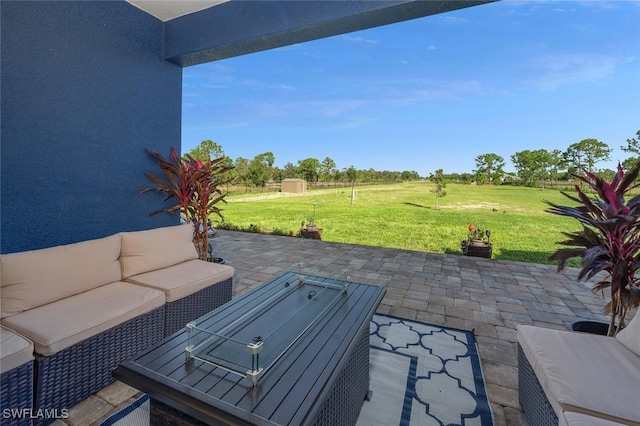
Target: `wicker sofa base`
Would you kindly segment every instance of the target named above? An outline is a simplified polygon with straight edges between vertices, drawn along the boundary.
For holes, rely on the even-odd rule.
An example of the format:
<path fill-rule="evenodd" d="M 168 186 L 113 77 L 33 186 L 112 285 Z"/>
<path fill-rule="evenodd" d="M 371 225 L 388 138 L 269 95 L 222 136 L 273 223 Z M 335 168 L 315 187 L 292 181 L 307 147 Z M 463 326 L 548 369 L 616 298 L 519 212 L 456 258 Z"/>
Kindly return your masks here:
<path fill-rule="evenodd" d="M 528 423 L 531 426 L 557 426 L 559 422 L 558 418 L 546 396 L 540 383 L 520 344 L 518 344 L 518 382 L 519 400 Z"/>
<path fill-rule="evenodd" d="M 33 376 L 34 372 L 33 361 L 31 361 L 4 373 L 0 377 L 0 409 L 16 410 L 31 409 L 33 402 Z M 32 425 L 31 419 L 12 415 L 6 419 L 3 412 L 2 421 L 2 425 L 12 426 L 19 425 Z"/>
<path fill-rule="evenodd" d="M 196 319 L 204 315 L 232 299 L 232 285 L 233 277 L 205 288 L 197 292 L 183 298 L 165 304 L 165 312 L 164 337 L 168 336 L 179 330 L 184 329 L 187 323 Z"/>
<path fill-rule="evenodd" d="M 162 338 L 163 328 L 164 306 L 130 320 L 50 356 L 36 356 L 36 374 L 34 410 L 58 410 L 67 409 L 114 381 L 111 372 L 125 359 Z M 44 418 L 38 420 L 35 424 L 48 424 L 54 420 Z"/>

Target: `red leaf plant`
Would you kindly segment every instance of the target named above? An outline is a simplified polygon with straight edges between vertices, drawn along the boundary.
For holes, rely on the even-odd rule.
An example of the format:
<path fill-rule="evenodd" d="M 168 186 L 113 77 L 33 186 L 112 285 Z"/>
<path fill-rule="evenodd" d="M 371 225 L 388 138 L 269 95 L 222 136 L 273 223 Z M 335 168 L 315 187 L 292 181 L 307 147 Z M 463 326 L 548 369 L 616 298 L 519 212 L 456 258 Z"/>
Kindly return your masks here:
<path fill-rule="evenodd" d="M 625 327 L 625 317 L 629 310 L 640 305 L 640 283 L 635 273 L 640 266 L 640 196 L 635 196 L 625 203 L 625 196 L 630 190 L 639 187 L 635 182 L 640 171 L 640 160 L 625 174 L 619 163 L 616 175 L 610 183 L 586 170 L 583 176 L 573 175 L 586 184 L 598 197 L 589 197 L 577 184 L 575 188 L 577 196 L 562 192 L 566 197 L 577 203 L 577 207 L 562 206 L 546 201 L 551 207 L 545 211 L 558 215 L 577 219 L 582 224 L 582 230 L 574 232 L 562 232 L 569 239 L 557 243 L 569 247 L 559 249 L 550 256 L 550 260 L 558 261 L 558 271 L 562 270 L 570 258 L 577 257 L 581 258 L 581 269 L 577 280 L 588 280 L 601 272 L 606 272 L 606 276 L 592 286 L 592 291 L 604 293 L 604 289 L 610 288 L 610 298 L 603 311 L 611 316 L 608 332 L 608 336 L 615 336 L 619 330 Z"/>
<path fill-rule="evenodd" d="M 195 159 L 188 155 L 180 157 L 175 149 L 171 146 L 169 161 L 156 151 L 147 147 L 149 154 L 157 160 L 164 179 L 148 172 L 144 174 L 157 186 L 151 188 L 143 189 L 141 193 L 152 191 L 164 193 L 163 201 L 174 199 L 177 203 L 173 206 L 152 212 L 150 216 L 160 213 L 180 213 L 187 223 L 192 223 L 194 231 L 194 243 L 200 259 L 207 260 L 208 250 L 208 229 L 211 224 L 210 216 L 214 214 L 223 219 L 221 211 L 217 204 L 225 201 L 226 194 L 219 189 L 230 180 L 223 177 L 234 167 L 223 165 L 224 157 L 204 160 Z"/>

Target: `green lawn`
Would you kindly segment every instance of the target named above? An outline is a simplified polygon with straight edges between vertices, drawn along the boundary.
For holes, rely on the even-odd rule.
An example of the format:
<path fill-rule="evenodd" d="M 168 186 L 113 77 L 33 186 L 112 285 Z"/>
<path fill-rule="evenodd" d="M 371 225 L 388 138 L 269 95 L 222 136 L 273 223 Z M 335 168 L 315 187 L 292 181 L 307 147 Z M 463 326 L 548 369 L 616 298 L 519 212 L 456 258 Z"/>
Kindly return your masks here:
<path fill-rule="evenodd" d="M 559 246 L 555 243 L 563 238 L 561 231 L 574 231 L 580 229 L 577 221 L 544 213 L 546 206 L 544 199 L 564 204 L 571 203 L 559 191 L 507 186 L 478 186 L 449 184 L 446 188 L 447 195 L 439 199 L 439 208 L 435 210 L 435 196 L 431 191 L 433 184 L 424 182 L 357 187 L 357 197 L 351 205 L 351 188 L 310 191 L 301 195 L 283 194 L 230 196 L 224 206 L 225 227 L 248 229 L 251 224 L 263 231 L 298 233 L 302 221 L 312 216 L 315 202 L 316 206 L 315 222 L 323 231 L 322 240 L 441 253 L 460 253 L 460 241 L 466 238 L 468 223 L 491 229 L 491 241 L 494 246 L 493 255 L 495 259 L 515 260 L 536 263 L 549 263 L 548 256 Z M 578 266 L 577 260 L 572 266 Z"/>

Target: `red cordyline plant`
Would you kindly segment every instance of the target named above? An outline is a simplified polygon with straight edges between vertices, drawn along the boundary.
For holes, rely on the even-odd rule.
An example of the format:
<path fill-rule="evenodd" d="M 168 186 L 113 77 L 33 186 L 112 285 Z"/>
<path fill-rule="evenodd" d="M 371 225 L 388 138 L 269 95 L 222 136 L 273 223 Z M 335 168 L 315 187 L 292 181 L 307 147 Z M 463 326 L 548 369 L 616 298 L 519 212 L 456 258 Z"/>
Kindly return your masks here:
<path fill-rule="evenodd" d="M 214 213 L 222 219 L 221 209 L 216 206 L 220 202 L 227 202 L 223 199 L 227 196 L 218 187 L 229 182 L 221 177 L 233 168 L 222 164 L 224 157 L 212 160 L 205 160 L 195 159 L 188 155 L 180 157 L 175 149 L 171 146 L 169 161 L 156 151 L 149 148 L 147 150 L 157 161 L 165 179 L 148 172 L 145 175 L 158 186 L 145 189 L 140 193 L 151 191 L 160 192 L 165 194 L 163 201 L 174 199 L 178 204 L 150 213 L 150 217 L 159 213 L 181 213 L 186 222 L 192 224 L 194 229 L 194 243 L 200 259 L 207 260 L 208 250 L 208 228 L 211 222 L 209 217 Z"/>
<path fill-rule="evenodd" d="M 577 197 L 563 192 L 566 197 L 578 203 L 578 207 L 560 206 L 547 201 L 550 206 L 547 211 L 551 213 L 576 219 L 584 226 L 581 231 L 562 233 L 570 239 L 557 243 L 570 247 L 557 250 L 550 256 L 550 260 L 558 260 L 558 271 L 563 269 L 570 258 L 580 257 L 582 267 L 577 280 L 587 280 L 602 272 L 606 272 L 607 276 L 593 286 L 591 291 L 604 293 L 605 289 L 610 288 L 610 299 L 605 307 L 605 313 L 612 314 L 607 335 L 614 336 L 625 326 L 625 317 L 629 310 L 640 305 L 640 294 L 639 281 L 635 275 L 640 265 L 640 196 L 635 196 L 625 203 L 625 196 L 629 190 L 638 187 L 635 181 L 640 171 L 640 160 L 625 174 L 619 163 L 617 172 L 611 183 L 585 170 L 584 176 L 573 175 L 586 184 L 597 194 L 597 198 L 587 196 L 577 184 L 576 187 Z"/>

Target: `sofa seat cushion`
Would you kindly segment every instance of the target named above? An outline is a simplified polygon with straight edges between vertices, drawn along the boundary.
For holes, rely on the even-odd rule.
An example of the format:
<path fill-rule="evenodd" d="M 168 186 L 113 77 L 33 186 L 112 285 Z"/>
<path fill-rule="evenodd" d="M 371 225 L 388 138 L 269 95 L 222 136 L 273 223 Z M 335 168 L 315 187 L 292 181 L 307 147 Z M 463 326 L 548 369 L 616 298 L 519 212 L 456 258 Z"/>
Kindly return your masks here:
<path fill-rule="evenodd" d="M 587 415 L 581 413 L 569 412 L 564 412 L 563 415 L 558 418 L 559 422 L 559 426 L 624 426 L 623 423 L 616 422 Z"/>
<path fill-rule="evenodd" d="M 122 239 L 122 250 L 120 258 L 123 279 L 139 274 L 164 268 L 189 260 L 198 258 L 197 252 L 193 243 L 193 228 L 191 224 L 182 225 L 159 228 L 144 231 L 128 232 L 121 233 Z"/>
<path fill-rule="evenodd" d="M 123 282 L 115 282 L 110 284 L 27 311 L 12 316 L 3 320 L 7 326 L 21 333 L 33 342 L 36 354 L 51 355 L 133 318 L 165 305 L 164 292 Z"/>
<path fill-rule="evenodd" d="M 120 264 L 121 239 L 120 235 L 113 235 L 108 237 L 38 250 L 5 254 L 0 259 L 2 264 L 0 284 L 2 293 L 1 308 L 3 318 L 12 315 L 57 301 L 114 282 L 122 280 Z"/>
<path fill-rule="evenodd" d="M 219 283 L 233 277 L 235 271 L 234 268 L 229 266 L 195 259 L 184 262 L 165 268 L 137 275 L 127 278 L 127 282 L 150 287 L 164 291 L 167 303 L 183 298 L 199 291 L 214 284 Z"/>
<path fill-rule="evenodd" d="M 628 325 L 622 330 L 617 333 L 616 338 L 619 341 L 630 350 L 640 357 L 640 314 L 636 313 L 635 315 Z"/>
<path fill-rule="evenodd" d="M 640 358 L 612 337 L 523 325 L 518 325 L 518 340 L 553 408 L 558 414 L 567 411 L 580 413 L 608 420 L 627 424 L 640 425 L 640 413 L 637 409 L 637 391 L 640 380 Z M 607 389 L 616 391 L 610 393 Z"/>
<path fill-rule="evenodd" d="M 18 334 L 4 327 L 0 327 L 0 374 L 4 373 L 27 363 L 34 359 L 34 347 L 32 343 Z"/>

